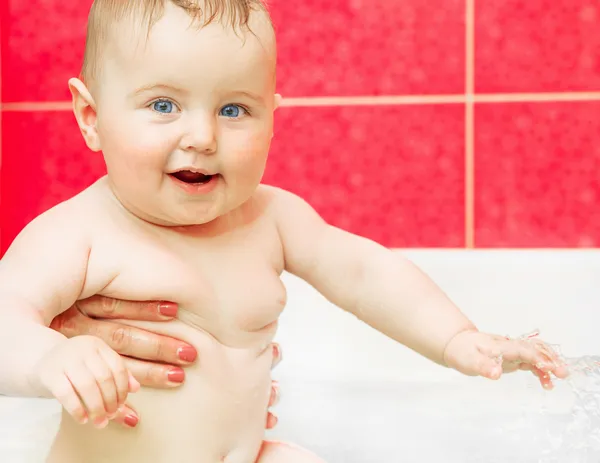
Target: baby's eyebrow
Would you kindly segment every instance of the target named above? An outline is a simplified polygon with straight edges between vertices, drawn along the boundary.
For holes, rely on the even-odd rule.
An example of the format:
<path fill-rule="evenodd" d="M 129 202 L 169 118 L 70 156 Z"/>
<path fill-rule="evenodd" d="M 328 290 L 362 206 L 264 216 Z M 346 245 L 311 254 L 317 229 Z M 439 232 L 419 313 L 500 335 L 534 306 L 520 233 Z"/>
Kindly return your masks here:
<path fill-rule="evenodd" d="M 156 91 L 157 90 L 170 91 L 176 93 L 183 94 L 188 92 L 180 88 L 166 84 L 148 84 L 150 85 L 145 85 L 136 89 L 131 95 L 136 96 L 146 92 Z"/>
<path fill-rule="evenodd" d="M 131 97 L 135 97 L 147 92 L 160 91 L 167 91 L 181 95 L 190 93 L 189 91 L 182 89 L 178 87 L 166 84 L 150 84 L 139 87 L 130 94 Z M 252 100 L 258 104 L 264 104 L 264 98 L 257 94 L 250 91 L 242 90 L 237 90 L 229 93 L 230 97 L 241 96 L 246 97 Z"/>
<path fill-rule="evenodd" d="M 265 100 L 260 96 L 251 92 L 245 91 L 236 91 L 231 93 L 234 95 L 244 96 L 255 101 L 256 102 L 261 103 Z"/>

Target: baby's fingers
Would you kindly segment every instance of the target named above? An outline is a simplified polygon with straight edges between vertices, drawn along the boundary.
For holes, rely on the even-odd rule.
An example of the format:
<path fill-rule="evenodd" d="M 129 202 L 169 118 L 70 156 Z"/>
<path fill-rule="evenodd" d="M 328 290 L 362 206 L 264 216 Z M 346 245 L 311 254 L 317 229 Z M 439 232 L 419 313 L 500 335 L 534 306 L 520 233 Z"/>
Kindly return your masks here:
<path fill-rule="evenodd" d="M 69 414 L 80 424 L 87 424 L 88 418 L 84 406 L 66 375 L 61 375 L 48 383 L 47 387 L 52 394 Z"/>
<path fill-rule="evenodd" d="M 457 369 L 464 374 L 475 376 L 482 376 L 494 380 L 499 379 L 502 373 L 502 368 L 497 355 L 494 355 L 486 349 L 475 349 L 469 356 L 465 358 L 466 361 Z"/>
<path fill-rule="evenodd" d="M 526 371 L 530 371 L 539 379 L 540 383 L 544 389 L 548 390 L 552 390 L 554 386 L 551 378 L 549 374 L 532 365 L 526 364 L 522 364 L 518 367 L 522 370 Z"/>
<path fill-rule="evenodd" d="M 135 378 L 132 373 L 128 372 L 128 384 L 129 392 L 135 393 L 136 392 L 141 388 L 141 384 Z"/>
<path fill-rule="evenodd" d="M 559 361 L 557 365 L 552 372 L 557 378 L 564 379 L 568 377 L 569 376 L 569 372 L 567 367 L 564 362 L 560 361 Z"/>
<path fill-rule="evenodd" d="M 94 424 L 99 427 L 105 427 L 108 423 L 104 402 L 101 392 L 95 377 L 87 367 L 81 365 L 66 372 L 67 376 L 73 387 L 81 399 L 88 412 L 88 415 L 94 420 Z"/>
<path fill-rule="evenodd" d="M 543 356 L 547 358 L 547 362 L 542 369 L 547 372 L 552 372 L 557 378 L 564 379 L 568 376 L 569 372 L 565 363 L 561 358 L 558 352 L 551 347 L 547 344 L 541 341 L 538 341 L 534 343 L 535 348 L 540 351 Z"/>
<path fill-rule="evenodd" d="M 106 408 L 112 418 L 120 405 L 121 406 L 125 403 L 129 389 L 129 373 L 121 356 L 106 346 L 106 349 L 100 349 L 99 353 L 104 363 L 112 378 L 115 389 L 115 393 L 114 402 L 111 402 L 111 409 Z"/>
<path fill-rule="evenodd" d="M 494 380 L 499 379 L 501 376 L 503 371 L 501 361 L 501 350 L 488 346 L 479 346 L 477 359 L 478 363 L 476 374 Z"/>
<path fill-rule="evenodd" d="M 555 368 L 555 360 L 550 356 L 551 350 L 542 343 L 529 341 L 507 341 L 503 349 L 503 361 L 518 365 L 525 363 L 535 367 L 538 369 L 546 372 Z"/>
<path fill-rule="evenodd" d="M 502 367 L 499 361 L 495 358 L 483 355 L 481 355 L 480 365 L 478 374 L 484 377 L 489 379 L 496 380 L 500 378 L 503 372 Z"/>
<path fill-rule="evenodd" d="M 109 417 L 117 412 L 118 406 L 117 387 L 115 383 L 115 378 L 113 372 L 107 363 L 100 354 L 86 359 L 86 365 L 87 367 L 95 378 L 104 402 L 104 408 Z"/>

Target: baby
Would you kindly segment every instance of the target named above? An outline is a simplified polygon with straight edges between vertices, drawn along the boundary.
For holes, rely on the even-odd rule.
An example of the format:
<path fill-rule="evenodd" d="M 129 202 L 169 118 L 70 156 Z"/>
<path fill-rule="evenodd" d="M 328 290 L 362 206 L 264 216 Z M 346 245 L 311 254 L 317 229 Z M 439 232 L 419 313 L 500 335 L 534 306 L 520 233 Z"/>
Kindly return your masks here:
<path fill-rule="evenodd" d="M 550 373 L 563 378 L 567 373 L 544 343 L 513 340 L 481 333 L 421 271 L 402 257 L 373 242 L 327 225 L 307 203 L 289 192 L 260 184 L 273 134 L 273 114 L 281 99 L 275 92 L 276 47 L 273 26 L 260 0 L 96 0 L 90 14 L 82 79 L 70 79 L 74 113 L 88 148 L 103 153 L 109 174 L 78 195 L 36 218 L 20 233 L 0 263 L 0 394 L 57 398 L 65 412 L 48 463 L 151 463 L 294 463 L 322 461 L 310 453 L 290 445 L 263 441 L 270 391 L 272 352 L 268 347 L 276 332 L 278 319 L 287 302 L 280 276 L 285 269 L 308 282 L 335 304 L 381 332 L 435 362 L 466 374 L 498 379 L 504 371 L 532 369 L 546 386 L 551 387 Z M 204 355 L 188 371 L 186 383 L 180 391 L 141 389 L 119 356 L 98 338 L 83 335 L 69 339 L 47 327 L 53 318 L 80 300 L 96 294 L 124 300 L 169 300 L 180 304 L 179 320 L 163 327 L 142 322 L 127 323 L 177 337 L 195 346 Z M 145 419 L 135 430 L 126 430 L 108 422 L 127 398 Z"/>

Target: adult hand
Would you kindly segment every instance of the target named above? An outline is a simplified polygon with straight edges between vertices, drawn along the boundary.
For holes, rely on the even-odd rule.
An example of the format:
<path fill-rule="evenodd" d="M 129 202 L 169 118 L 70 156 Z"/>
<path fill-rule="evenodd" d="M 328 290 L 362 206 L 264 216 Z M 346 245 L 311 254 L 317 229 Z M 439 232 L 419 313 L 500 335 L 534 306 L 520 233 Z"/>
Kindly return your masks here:
<path fill-rule="evenodd" d="M 177 305 L 170 302 L 142 302 L 124 301 L 98 296 L 94 296 L 78 302 L 68 310 L 56 317 L 49 326 L 69 338 L 80 335 L 93 335 L 103 340 L 114 350 L 125 357 L 128 368 L 142 386 L 162 389 L 179 387 L 186 379 L 183 367 L 194 363 L 198 355 L 194 347 L 180 340 L 116 322 L 111 320 L 122 319 L 165 322 L 171 321 L 177 317 Z M 113 420 L 127 427 L 136 427 L 140 416 L 126 404 Z M 273 382 L 269 408 L 277 402 L 279 394 L 278 384 Z M 273 343 L 274 356 L 273 367 L 282 359 L 279 346 Z M 266 422 L 267 429 L 273 428 L 278 420 L 269 411 Z"/>

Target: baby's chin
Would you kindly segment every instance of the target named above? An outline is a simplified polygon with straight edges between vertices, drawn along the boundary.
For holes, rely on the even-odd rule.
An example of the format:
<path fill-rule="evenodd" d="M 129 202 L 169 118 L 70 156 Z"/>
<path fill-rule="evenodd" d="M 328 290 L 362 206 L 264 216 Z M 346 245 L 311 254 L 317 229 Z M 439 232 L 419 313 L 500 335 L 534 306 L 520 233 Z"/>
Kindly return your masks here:
<path fill-rule="evenodd" d="M 207 208 L 205 207 L 183 208 L 179 205 L 175 205 L 167 210 L 161 210 L 157 208 L 150 207 L 146 204 L 137 204 L 133 201 L 126 202 L 120 201 L 122 206 L 131 214 L 143 221 L 156 226 L 174 228 L 183 227 L 203 226 L 216 221 L 222 213 L 215 206 Z"/>
<path fill-rule="evenodd" d="M 158 211 L 149 211 L 137 216 L 145 221 L 161 227 L 177 228 L 188 227 L 203 226 L 215 222 L 220 216 L 220 214 L 210 211 L 197 211 L 191 212 L 187 211 L 176 214 L 172 213 L 162 213 Z"/>
<path fill-rule="evenodd" d="M 231 211 L 239 206 L 238 202 L 243 203 L 239 201 L 233 203 L 228 198 L 218 195 L 214 200 L 183 203 L 166 201 L 157 196 L 155 203 L 130 192 L 121 192 L 113 186 L 112 190 L 115 198 L 125 210 L 142 221 L 156 226 L 173 228 L 192 227 L 204 227 L 210 224 L 216 225 L 218 223 L 225 225 L 226 217 L 229 217 Z"/>

